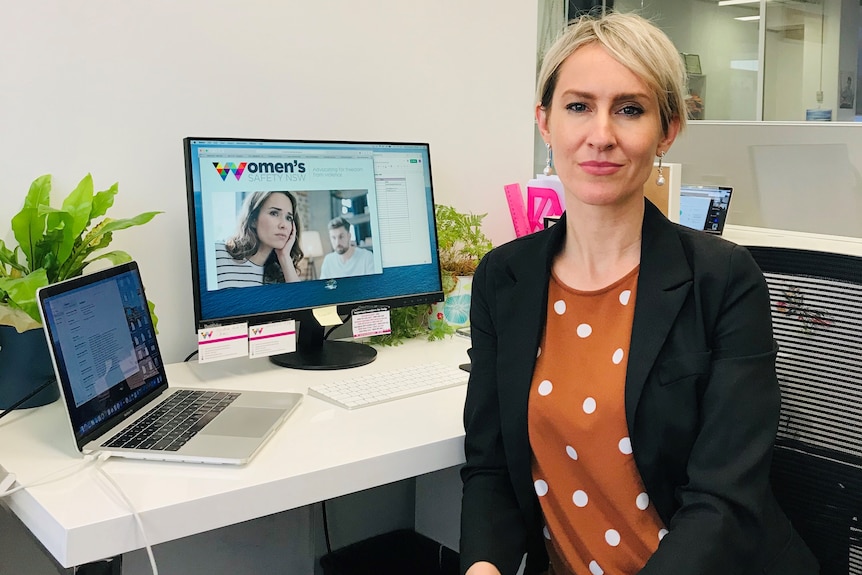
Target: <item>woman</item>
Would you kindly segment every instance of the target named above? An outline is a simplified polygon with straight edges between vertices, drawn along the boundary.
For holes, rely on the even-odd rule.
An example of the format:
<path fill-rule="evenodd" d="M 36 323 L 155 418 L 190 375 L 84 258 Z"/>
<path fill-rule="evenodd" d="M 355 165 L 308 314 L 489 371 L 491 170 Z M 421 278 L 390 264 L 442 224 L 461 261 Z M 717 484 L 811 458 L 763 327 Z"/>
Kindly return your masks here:
<path fill-rule="evenodd" d="M 245 199 L 239 221 L 237 234 L 223 243 L 216 243 L 216 261 L 218 288 L 243 287 L 268 283 L 295 282 L 300 280 L 297 266 L 303 255 L 300 245 L 300 228 L 296 213 L 296 199 L 290 192 L 284 191 L 269 192 L 254 192 Z"/>
<path fill-rule="evenodd" d="M 684 124 L 684 70 L 675 47 L 659 29 L 634 14 L 611 14 L 600 18 L 584 17 L 573 23 L 546 55 L 538 81 L 536 118 L 565 190 L 567 212 L 556 226 L 497 248 L 486 257 L 475 274 L 471 312 L 472 366 L 465 409 L 466 432 L 461 547 L 462 571 L 472 575 L 514 574 L 526 551 L 526 573 L 679 575 L 816 574 L 816 562 L 776 503 L 769 486 L 771 451 L 777 426 L 780 397 L 774 369 L 775 356 L 767 288 L 763 276 L 746 250 L 719 238 L 673 224 L 643 197 L 645 180 L 662 176 L 653 169 L 654 158 L 664 156 Z"/>

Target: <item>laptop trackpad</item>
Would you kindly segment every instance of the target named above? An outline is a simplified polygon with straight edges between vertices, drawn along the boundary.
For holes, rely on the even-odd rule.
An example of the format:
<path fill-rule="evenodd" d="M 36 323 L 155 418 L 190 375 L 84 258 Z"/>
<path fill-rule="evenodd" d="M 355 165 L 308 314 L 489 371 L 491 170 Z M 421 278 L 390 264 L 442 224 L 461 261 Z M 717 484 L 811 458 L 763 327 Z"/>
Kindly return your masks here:
<path fill-rule="evenodd" d="M 235 407 L 229 407 L 220 414 L 201 430 L 199 434 L 244 437 L 259 437 L 264 436 L 274 423 L 284 414 L 284 410 L 278 409 Z"/>

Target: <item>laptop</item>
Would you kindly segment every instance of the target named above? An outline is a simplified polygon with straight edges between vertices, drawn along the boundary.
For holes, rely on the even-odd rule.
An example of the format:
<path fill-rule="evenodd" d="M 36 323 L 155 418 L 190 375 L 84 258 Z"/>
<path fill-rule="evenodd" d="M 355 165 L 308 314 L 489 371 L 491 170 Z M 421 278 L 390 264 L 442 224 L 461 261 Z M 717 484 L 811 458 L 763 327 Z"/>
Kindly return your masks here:
<path fill-rule="evenodd" d="M 169 385 L 138 267 L 134 261 L 44 287 L 37 292 L 38 303 L 57 379 L 77 447 L 80 452 L 140 459 L 241 465 L 247 463 L 300 403 L 303 395 L 298 393 L 176 388 Z"/>
<path fill-rule="evenodd" d="M 724 229 L 732 193 L 734 188 L 722 186 L 699 186 L 682 184 L 680 191 L 680 199 L 679 203 L 680 215 L 679 223 L 684 226 L 703 231 L 710 234 L 721 235 Z"/>

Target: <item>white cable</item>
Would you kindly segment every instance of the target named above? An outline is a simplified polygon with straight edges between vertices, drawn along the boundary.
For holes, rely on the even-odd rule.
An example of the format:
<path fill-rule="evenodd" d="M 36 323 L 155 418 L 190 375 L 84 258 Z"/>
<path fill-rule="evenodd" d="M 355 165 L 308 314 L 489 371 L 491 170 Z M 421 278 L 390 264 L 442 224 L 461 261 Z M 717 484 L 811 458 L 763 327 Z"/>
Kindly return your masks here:
<path fill-rule="evenodd" d="M 153 575 L 158 575 L 158 570 L 151 546 L 146 535 L 142 521 L 138 512 L 129 498 L 112 476 L 106 472 L 101 464 L 110 457 L 106 452 L 99 455 L 97 462 L 96 470 L 109 482 L 116 492 L 121 497 L 132 513 L 143 539 Z"/>
<path fill-rule="evenodd" d="M 85 456 L 83 460 L 79 461 L 74 464 L 49 473 L 36 480 L 26 484 L 20 484 L 15 487 L 11 487 L 15 482 L 17 478 L 15 474 L 10 472 L 0 482 L 0 499 L 8 496 L 25 489 L 59 480 L 74 474 L 84 467 L 94 462 L 94 456 Z M 70 469 L 74 471 L 69 473 Z"/>
<path fill-rule="evenodd" d="M 10 472 L 0 481 L 0 499 L 25 489 L 59 480 L 74 474 L 83 467 L 95 462 L 95 468 L 112 486 L 124 501 L 131 511 L 143 538 L 151 566 L 153 575 L 158 575 L 158 571 L 151 546 L 148 541 L 139 515 L 134 506 L 116 481 L 101 467 L 102 463 L 108 459 L 108 454 L 103 453 L 96 458 L 93 454 L 84 455 L 83 460 L 71 465 L 52 472 L 32 482 L 11 487 L 15 483 L 17 478 L 15 474 Z"/>
<path fill-rule="evenodd" d="M 8 473 L 4 479 L 0 482 L 0 497 L 4 496 L 9 489 L 16 480 L 16 476 L 12 473 Z"/>

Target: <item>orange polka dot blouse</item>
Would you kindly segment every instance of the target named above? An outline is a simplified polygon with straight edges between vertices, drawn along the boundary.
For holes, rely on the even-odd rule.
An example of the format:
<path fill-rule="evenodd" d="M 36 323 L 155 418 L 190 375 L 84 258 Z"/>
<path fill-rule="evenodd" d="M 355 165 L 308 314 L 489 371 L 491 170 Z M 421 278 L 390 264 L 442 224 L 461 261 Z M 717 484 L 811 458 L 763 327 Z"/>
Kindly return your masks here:
<path fill-rule="evenodd" d="M 532 476 L 545 521 L 544 533 L 551 563 L 550 573 L 557 575 L 624 575 L 637 573 L 655 551 L 667 530 L 650 502 L 634 460 L 626 422 L 624 402 L 625 379 L 639 267 L 605 289 L 587 292 L 571 289 L 552 275 L 550 283 L 546 326 L 530 390 L 528 414 L 529 436 L 533 453 Z"/>

